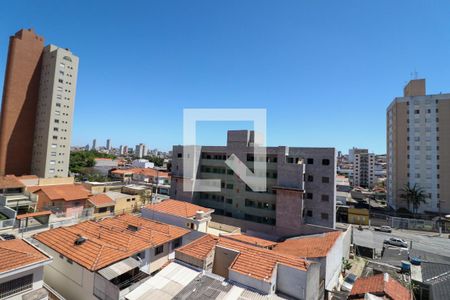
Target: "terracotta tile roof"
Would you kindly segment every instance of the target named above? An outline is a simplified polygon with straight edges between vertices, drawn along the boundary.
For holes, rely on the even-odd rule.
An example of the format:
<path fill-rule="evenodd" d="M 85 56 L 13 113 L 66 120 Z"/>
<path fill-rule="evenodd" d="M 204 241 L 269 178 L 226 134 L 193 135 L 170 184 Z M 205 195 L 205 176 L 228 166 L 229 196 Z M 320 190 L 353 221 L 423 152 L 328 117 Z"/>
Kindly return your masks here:
<path fill-rule="evenodd" d="M 39 177 L 35 175 L 23 175 L 21 176 L 17 176 L 16 175 L 17 179 L 21 180 L 22 179 L 39 179 Z"/>
<path fill-rule="evenodd" d="M 36 188 L 32 187 L 27 188 L 34 193 L 41 191 L 47 195 L 50 200 L 59 200 L 70 201 L 88 199 L 92 195 L 90 191 L 85 188 L 81 185 L 77 184 L 65 184 L 61 185 L 40 186 Z"/>
<path fill-rule="evenodd" d="M 360 278 L 356 280 L 348 299 L 363 298 L 366 293 L 370 293 L 379 296 L 387 296 L 393 300 L 410 300 L 411 298 L 409 290 L 397 281 L 387 274 L 380 274 L 373 276 L 364 278 Z M 384 280 L 384 276 L 387 276 L 388 280 L 386 281 Z"/>
<path fill-rule="evenodd" d="M 26 186 L 20 182 L 16 176 L 12 175 L 7 175 L 5 176 L 0 176 L 0 188 L 4 189 L 5 188 L 22 188 Z"/>
<path fill-rule="evenodd" d="M 90 203 L 97 207 L 101 207 L 115 205 L 115 201 L 106 195 L 106 194 L 101 193 L 92 196 L 88 199 Z"/>
<path fill-rule="evenodd" d="M 154 204 L 150 204 L 144 207 L 147 209 L 154 211 L 168 214 L 186 218 L 190 218 L 195 216 L 197 211 L 209 212 L 213 212 L 213 209 L 207 208 L 190 203 L 185 201 L 181 201 L 172 199 L 168 199 L 158 203 Z"/>
<path fill-rule="evenodd" d="M 18 239 L 13 240 L 0 241 L 0 273 L 1 273 L 28 266 L 36 263 L 50 260 L 50 258 L 24 240 Z"/>
<path fill-rule="evenodd" d="M 117 169 L 113 171 L 110 172 L 113 174 L 122 174 L 120 175 L 129 174 L 140 174 L 151 177 L 155 177 L 157 176 L 161 178 L 165 177 L 169 178 L 169 173 L 164 171 L 160 171 L 150 168 L 131 168 L 129 169 Z"/>
<path fill-rule="evenodd" d="M 341 233 L 340 231 L 335 231 L 333 232 L 325 233 L 320 235 L 316 235 L 311 237 L 295 238 L 289 239 L 276 245 L 273 250 L 277 252 L 291 255 L 299 257 L 311 258 L 322 257 L 326 256 L 329 251 L 335 243 Z"/>
<path fill-rule="evenodd" d="M 189 232 L 189 230 L 174 226 L 142 218 L 132 215 L 125 214 L 114 218 L 109 218 L 98 222 L 88 221 L 67 227 L 61 227 L 36 234 L 34 238 L 52 249 L 91 271 L 95 271 L 131 256 L 146 249 L 155 247 L 181 237 Z M 88 239 L 81 245 L 75 245 L 74 241 L 81 236 Z M 138 231 L 128 230 L 130 225 L 138 228 Z"/>
<path fill-rule="evenodd" d="M 240 252 L 232 263 L 229 268 L 232 270 L 259 280 L 270 280 L 274 269 L 278 263 L 284 264 L 304 271 L 308 268 L 309 264 L 306 260 L 292 256 L 278 253 L 273 251 L 225 238 L 212 236 L 213 235 L 206 235 L 174 251 L 203 260 L 205 260 L 209 253 L 215 249 L 215 246 L 220 246 L 235 250 Z"/>
<path fill-rule="evenodd" d="M 265 248 L 277 245 L 277 242 L 275 242 L 255 237 L 244 234 L 223 234 L 225 235 L 221 235 L 221 237 L 230 239 L 257 246 Z"/>
<path fill-rule="evenodd" d="M 16 220 L 17 218 L 18 220 L 27 218 L 32 217 L 48 215 L 50 215 L 53 213 L 50 211 L 39 211 L 41 212 L 36 212 L 21 214 L 16 216 Z"/>

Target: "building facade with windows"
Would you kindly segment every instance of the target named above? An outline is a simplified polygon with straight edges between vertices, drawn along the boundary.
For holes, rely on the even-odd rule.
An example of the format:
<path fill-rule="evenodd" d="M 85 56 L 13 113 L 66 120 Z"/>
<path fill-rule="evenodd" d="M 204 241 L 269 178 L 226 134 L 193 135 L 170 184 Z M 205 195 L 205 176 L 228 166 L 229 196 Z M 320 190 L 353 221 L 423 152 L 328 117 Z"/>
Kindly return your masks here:
<path fill-rule="evenodd" d="M 190 180 L 189 175 L 183 173 L 183 146 L 173 146 L 171 198 L 192 202 L 215 210 L 215 214 L 251 222 L 272 226 L 278 233 L 285 233 L 297 230 L 305 223 L 335 228 L 335 192 L 336 152 L 334 148 L 304 148 L 280 146 L 276 147 L 266 147 L 266 158 L 255 156 L 253 152 L 254 131 L 228 131 L 227 146 L 198 146 L 200 157 L 196 175 L 196 179 L 221 179 L 221 192 L 184 192 L 183 183 Z M 254 170 L 255 164 L 266 163 L 266 174 L 257 174 L 257 176 L 266 176 L 267 184 L 266 190 L 262 192 L 255 192 L 248 186 L 226 165 L 225 160 L 232 154 L 236 155 L 250 170 Z"/>
<path fill-rule="evenodd" d="M 353 185 L 356 186 L 366 188 L 373 188 L 376 182 L 375 171 L 375 154 L 371 153 L 368 153 L 367 148 L 365 152 L 358 152 L 354 154 L 353 173 Z"/>
<path fill-rule="evenodd" d="M 426 95 L 425 78 L 411 81 L 405 86 L 403 97 L 398 97 L 394 99 L 387 109 L 387 198 L 389 206 L 394 209 L 403 208 L 408 208 L 406 201 L 402 197 L 402 189 L 407 185 L 423 189 L 426 195 L 426 203 L 421 203 L 417 212 L 426 213 L 450 213 L 450 154 L 450 94 L 436 94 Z"/>
<path fill-rule="evenodd" d="M 43 52 L 39 99 L 37 108 L 32 165 L 31 169 L 32 173 L 44 178 L 53 177 L 68 177 L 69 165 L 71 138 L 76 87 L 78 67 L 78 58 L 68 50 L 51 45 L 45 47 Z"/>

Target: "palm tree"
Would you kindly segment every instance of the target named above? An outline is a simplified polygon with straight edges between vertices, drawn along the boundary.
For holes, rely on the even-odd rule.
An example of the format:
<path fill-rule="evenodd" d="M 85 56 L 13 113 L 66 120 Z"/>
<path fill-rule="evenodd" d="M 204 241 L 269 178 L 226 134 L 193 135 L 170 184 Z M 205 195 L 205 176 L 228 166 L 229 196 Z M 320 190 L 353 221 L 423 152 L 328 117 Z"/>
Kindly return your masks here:
<path fill-rule="evenodd" d="M 416 184 L 415 185 L 411 187 L 408 182 L 402 189 L 402 191 L 401 198 L 407 201 L 408 210 L 410 210 L 410 206 L 412 205 L 414 215 L 415 214 L 416 214 L 421 204 L 422 203 L 426 203 L 426 196 L 425 192 L 421 187 Z"/>

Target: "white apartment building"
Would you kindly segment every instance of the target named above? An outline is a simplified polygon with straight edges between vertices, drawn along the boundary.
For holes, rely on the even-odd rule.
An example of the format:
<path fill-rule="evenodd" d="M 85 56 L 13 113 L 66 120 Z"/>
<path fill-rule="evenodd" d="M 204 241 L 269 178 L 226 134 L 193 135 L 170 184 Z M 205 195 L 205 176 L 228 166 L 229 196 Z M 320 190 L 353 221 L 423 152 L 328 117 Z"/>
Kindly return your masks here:
<path fill-rule="evenodd" d="M 135 149 L 135 153 L 136 157 L 141 158 L 146 155 L 146 149 L 147 149 L 145 145 L 141 143 L 138 145 L 136 145 Z"/>
<path fill-rule="evenodd" d="M 78 67 L 78 57 L 67 49 L 57 47 L 53 45 L 48 45 L 43 52 L 42 67 L 39 92 L 39 96 L 36 120 L 31 172 L 37 176 L 46 178 L 51 177 L 68 177 L 71 139 L 76 87 Z"/>

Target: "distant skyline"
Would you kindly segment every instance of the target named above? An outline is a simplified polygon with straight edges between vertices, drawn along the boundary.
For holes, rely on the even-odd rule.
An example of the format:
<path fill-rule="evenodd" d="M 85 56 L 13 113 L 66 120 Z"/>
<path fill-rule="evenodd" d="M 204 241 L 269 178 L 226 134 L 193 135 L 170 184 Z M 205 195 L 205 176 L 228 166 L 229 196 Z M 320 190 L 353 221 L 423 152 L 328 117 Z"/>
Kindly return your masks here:
<path fill-rule="evenodd" d="M 404 85 L 417 73 L 419 78 L 427 78 L 427 94 L 450 92 L 450 71 L 448 55 L 450 51 L 450 1 L 357 1 L 212 1 L 174 1 L 98 2 L 71 2 L 70 11 L 63 1 L 16 1 L 5 3 L 0 13 L 0 87 L 2 91 L 9 36 L 22 28 L 32 28 L 49 43 L 68 48 L 80 58 L 72 144 L 82 147 L 96 138 L 98 146 L 103 146 L 109 137 L 114 147 L 144 143 L 151 149 L 171 150 L 172 145 L 182 143 L 182 120 L 184 108 L 267 108 L 268 146 L 334 147 L 345 153 L 352 147 L 367 148 L 376 153 L 385 153 L 385 114 L 388 104 L 397 96 L 401 96 Z M 199 124 L 198 144 L 219 145 L 226 143 L 226 129 L 251 129 L 251 124 Z"/>

